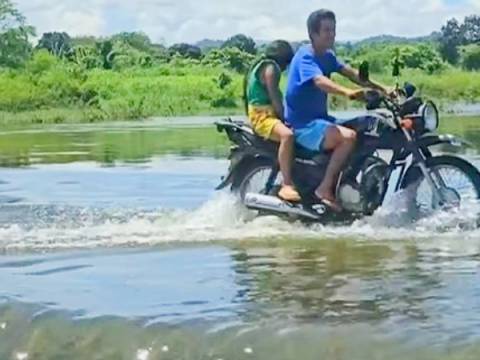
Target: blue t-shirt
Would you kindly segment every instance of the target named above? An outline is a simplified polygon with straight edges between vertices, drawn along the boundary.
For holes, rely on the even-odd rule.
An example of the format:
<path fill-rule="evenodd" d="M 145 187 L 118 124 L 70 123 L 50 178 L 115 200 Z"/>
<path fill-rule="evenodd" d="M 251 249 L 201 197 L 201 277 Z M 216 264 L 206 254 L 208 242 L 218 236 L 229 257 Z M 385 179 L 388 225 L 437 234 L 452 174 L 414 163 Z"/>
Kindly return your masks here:
<path fill-rule="evenodd" d="M 328 97 L 327 93 L 315 86 L 313 80 L 316 76 L 323 75 L 329 77 L 334 72 L 339 72 L 345 65 L 338 60 L 333 50 L 329 50 L 321 56 L 315 54 L 311 45 L 305 45 L 300 48 L 295 55 L 290 66 L 288 82 L 285 100 L 285 117 L 288 123 L 295 129 L 303 128 L 311 121 L 319 119 L 329 120 L 332 119 L 328 116 L 327 103 Z"/>

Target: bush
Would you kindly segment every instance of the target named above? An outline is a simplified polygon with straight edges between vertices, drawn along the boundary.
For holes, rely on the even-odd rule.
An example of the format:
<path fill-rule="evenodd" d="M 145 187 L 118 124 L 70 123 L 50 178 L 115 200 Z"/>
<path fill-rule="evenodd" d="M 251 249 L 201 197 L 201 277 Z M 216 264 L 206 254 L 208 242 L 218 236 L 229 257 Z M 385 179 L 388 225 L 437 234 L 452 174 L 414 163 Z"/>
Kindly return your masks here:
<path fill-rule="evenodd" d="M 97 48 L 93 46 L 89 46 L 85 45 L 86 46 L 78 46 L 73 49 L 70 55 L 69 60 L 81 67 L 88 70 L 100 67 L 103 65 L 101 60 L 98 55 Z"/>
<path fill-rule="evenodd" d="M 242 51 L 237 48 L 224 48 L 222 49 L 214 49 L 209 52 L 204 58 L 202 62 L 203 64 L 211 66 L 222 66 L 240 73 L 243 73 L 248 70 L 255 57 L 248 53 Z"/>
<path fill-rule="evenodd" d="M 235 91 L 233 87 L 233 81 L 231 77 L 226 73 L 222 72 L 217 79 L 213 79 L 216 84 L 217 88 L 215 92 L 216 93 L 214 97 L 211 101 L 211 106 L 215 108 L 223 107 L 230 108 L 237 106 L 236 100 Z"/>
<path fill-rule="evenodd" d="M 462 67 L 467 70 L 473 71 L 474 70 L 480 70 L 480 45 L 469 45 L 462 48 L 461 49 L 461 59 Z"/>
<path fill-rule="evenodd" d="M 182 57 L 186 58 L 195 59 L 200 59 L 202 56 L 202 52 L 200 48 L 196 46 L 184 43 L 179 43 L 181 44 L 176 44 L 170 47 L 169 50 L 171 56 L 178 54 Z"/>
<path fill-rule="evenodd" d="M 439 54 L 432 46 L 425 44 L 421 44 L 416 46 L 404 46 L 400 48 L 400 55 L 405 67 L 409 68 L 425 70 L 427 73 L 432 74 L 441 70 L 444 68 L 444 65 Z"/>
<path fill-rule="evenodd" d="M 50 54 L 48 50 L 42 49 L 35 52 L 33 56 L 26 64 L 26 70 L 33 75 L 37 76 L 52 69 L 59 64 L 58 58 L 51 54 Z"/>

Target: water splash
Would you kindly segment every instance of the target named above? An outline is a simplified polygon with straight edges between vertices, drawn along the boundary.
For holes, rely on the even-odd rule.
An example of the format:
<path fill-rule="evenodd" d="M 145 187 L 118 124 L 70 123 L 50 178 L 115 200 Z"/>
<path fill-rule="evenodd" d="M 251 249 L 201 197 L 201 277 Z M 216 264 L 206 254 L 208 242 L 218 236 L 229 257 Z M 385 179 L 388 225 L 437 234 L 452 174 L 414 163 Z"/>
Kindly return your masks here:
<path fill-rule="evenodd" d="M 30 207 L 11 205 L 0 207 L 0 248 L 5 251 L 91 248 L 100 247 L 152 246 L 166 243 L 181 242 L 186 243 L 256 239 L 260 240 L 281 237 L 312 239 L 327 238 L 353 238 L 373 240 L 377 239 L 386 240 L 421 239 L 435 237 L 449 238 L 461 235 L 463 239 L 480 236 L 477 224 L 480 207 L 477 203 L 469 204 L 456 211 L 438 212 L 426 218 L 414 219 L 406 206 L 403 194 L 397 194 L 371 217 L 360 220 L 350 225 L 306 225 L 299 222 L 289 222 L 274 216 L 255 217 L 252 213 L 243 208 L 231 194 L 221 193 L 194 211 L 161 209 L 154 211 L 123 209 L 107 210 L 103 209 L 47 206 L 34 206 Z"/>

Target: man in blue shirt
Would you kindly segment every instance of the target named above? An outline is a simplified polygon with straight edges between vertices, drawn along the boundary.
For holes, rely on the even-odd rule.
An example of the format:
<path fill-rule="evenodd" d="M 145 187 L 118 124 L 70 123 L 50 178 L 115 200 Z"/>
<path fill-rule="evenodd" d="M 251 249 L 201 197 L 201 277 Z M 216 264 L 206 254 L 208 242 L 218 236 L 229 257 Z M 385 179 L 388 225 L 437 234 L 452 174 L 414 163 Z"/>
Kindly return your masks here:
<path fill-rule="evenodd" d="M 323 181 L 315 191 L 315 196 L 321 201 L 336 211 L 341 210 L 335 196 L 335 187 L 340 173 L 355 145 L 356 133 L 352 130 L 335 124 L 335 119 L 328 114 L 327 106 L 328 94 L 342 95 L 354 100 L 363 100 L 365 90 L 347 88 L 336 83 L 330 79 L 330 75 L 335 72 L 346 77 L 358 85 L 386 91 L 384 87 L 371 81 L 367 83 L 360 80 L 358 71 L 338 60 L 333 50 L 336 33 L 336 21 L 335 14 L 328 10 L 318 10 L 310 15 L 307 22 L 307 26 L 311 44 L 301 47 L 297 52 L 290 66 L 288 83 L 285 100 L 285 117 L 288 123 L 293 127 L 297 143 L 304 147 L 313 151 L 325 150 L 333 153 Z"/>

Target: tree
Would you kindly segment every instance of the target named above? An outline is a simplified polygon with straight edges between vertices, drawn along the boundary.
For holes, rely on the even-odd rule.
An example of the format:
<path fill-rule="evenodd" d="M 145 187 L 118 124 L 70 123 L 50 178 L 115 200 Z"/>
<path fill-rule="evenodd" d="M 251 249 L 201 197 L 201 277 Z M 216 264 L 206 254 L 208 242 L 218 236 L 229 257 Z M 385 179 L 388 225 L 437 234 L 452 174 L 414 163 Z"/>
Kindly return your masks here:
<path fill-rule="evenodd" d="M 176 44 L 170 47 L 169 51 L 171 55 L 179 54 L 181 56 L 185 58 L 195 59 L 199 59 L 202 57 L 202 53 L 200 48 L 196 46 L 184 43 L 179 43 L 181 44 Z"/>
<path fill-rule="evenodd" d="M 442 27 L 441 35 L 439 40 L 440 44 L 439 50 L 444 60 L 448 61 L 452 64 L 456 64 L 460 58 L 460 54 L 458 50 L 459 46 L 473 44 L 480 44 L 480 16 L 472 15 L 465 17 L 463 24 L 461 24 L 455 19 L 449 20 L 446 25 Z"/>
<path fill-rule="evenodd" d="M 244 52 L 255 55 L 257 52 L 256 45 L 253 39 L 242 34 L 238 34 L 230 38 L 223 43 L 222 48 L 236 48 Z"/>
<path fill-rule="evenodd" d="M 25 17 L 15 8 L 10 0 L 0 0 L 0 66 L 13 67 L 17 67 L 24 64 L 31 54 L 32 48 L 28 38 L 35 35 L 35 31 L 33 27 L 27 25 Z"/>
<path fill-rule="evenodd" d="M 43 34 L 37 45 L 37 49 L 45 49 L 49 51 L 53 55 L 62 58 L 68 55 L 72 50 L 72 41 L 69 35 L 65 32 L 49 32 Z"/>
<path fill-rule="evenodd" d="M 72 47 L 79 46 L 95 46 L 98 40 L 96 37 L 92 36 L 76 36 L 71 38 L 71 43 Z"/>
<path fill-rule="evenodd" d="M 466 17 L 462 26 L 462 34 L 466 45 L 470 44 L 480 43 L 480 16 L 475 15 L 471 15 Z"/>
<path fill-rule="evenodd" d="M 112 36 L 111 40 L 115 42 L 118 41 L 123 42 L 129 45 L 133 48 L 140 51 L 147 52 L 151 51 L 152 44 L 150 39 L 145 33 L 141 32 L 123 32 Z"/>
<path fill-rule="evenodd" d="M 0 30 L 2 33 L 14 28 L 23 26 L 26 21 L 25 17 L 14 7 L 13 3 L 9 0 L 0 0 Z"/>
<path fill-rule="evenodd" d="M 444 60 L 452 64 L 457 64 L 459 57 L 458 46 L 462 45 L 464 38 L 463 34 L 462 27 L 455 18 L 449 20 L 446 25 L 442 27 L 441 31 L 440 44 L 439 50 L 441 55 Z"/>

